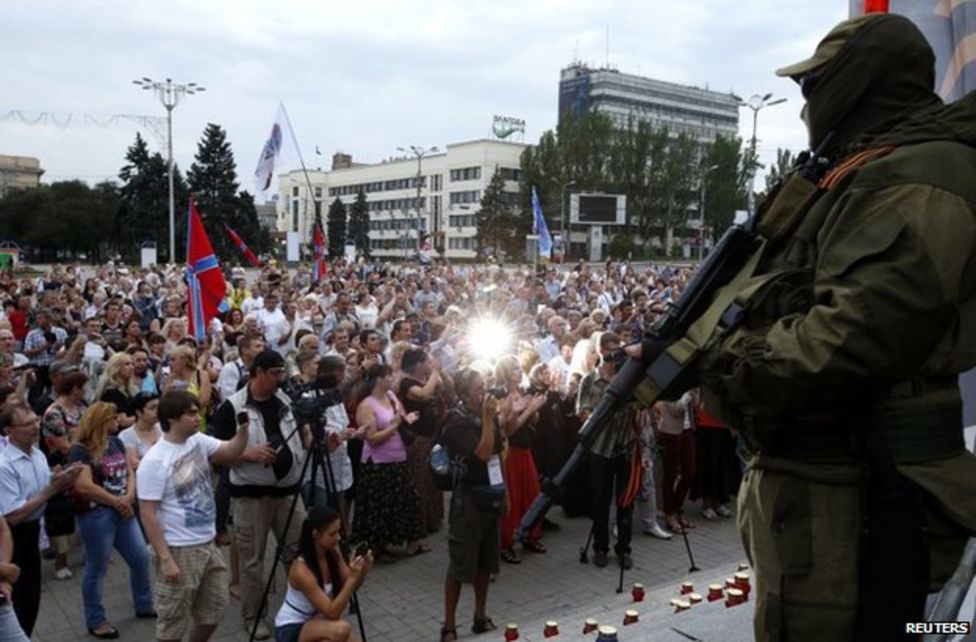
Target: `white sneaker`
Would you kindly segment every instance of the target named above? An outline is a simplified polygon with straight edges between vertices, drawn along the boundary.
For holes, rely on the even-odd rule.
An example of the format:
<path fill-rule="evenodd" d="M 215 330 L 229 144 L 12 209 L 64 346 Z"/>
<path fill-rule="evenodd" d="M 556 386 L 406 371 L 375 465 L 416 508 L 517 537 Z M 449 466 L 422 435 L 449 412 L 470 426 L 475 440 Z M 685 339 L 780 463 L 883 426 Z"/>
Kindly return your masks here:
<path fill-rule="evenodd" d="M 54 575 L 57 580 L 65 581 L 73 578 L 73 574 L 68 567 L 63 567 L 56 570 Z"/>
<path fill-rule="evenodd" d="M 709 508 L 705 508 L 701 513 L 703 517 L 707 520 L 711 521 L 715 521 L 719 519 L 718 515 L 716 514 L 715 510 Z"/>
<path fill-rule="evenodd" d="M 672 534 L 664 530 L 660 525 L 655 522 L 652 526 L 643 528 L 643 533 L 664 540 L 668 540 L 672 538 Z"/>
<path fill-rule="evenodd" d="M 727 518 L 732 517 L 733 513 L 729 508 L 724 505 L 721 505 L 717 507 L 716 511 L 719 516 Z"/>

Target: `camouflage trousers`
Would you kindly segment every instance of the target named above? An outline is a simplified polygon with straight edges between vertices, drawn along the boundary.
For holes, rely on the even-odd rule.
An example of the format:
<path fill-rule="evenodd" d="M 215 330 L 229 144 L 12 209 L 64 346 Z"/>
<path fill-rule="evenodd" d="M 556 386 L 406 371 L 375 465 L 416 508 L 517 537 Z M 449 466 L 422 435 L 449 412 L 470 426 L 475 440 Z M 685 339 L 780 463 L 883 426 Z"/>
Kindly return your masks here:
<path fill-rule="evenodd" d="M 750 467 L 743 480 L 738 497 L 738 527 L 755 576 L 751 598 L 755 600 L 755 638 L 759 641 L 799 640 L 840 642 L 854 639 L 857 607 L 860 506 L 860 490 L 850 469 L 819 469 L 824 473 L 823 484 L 774 470 Z"/>

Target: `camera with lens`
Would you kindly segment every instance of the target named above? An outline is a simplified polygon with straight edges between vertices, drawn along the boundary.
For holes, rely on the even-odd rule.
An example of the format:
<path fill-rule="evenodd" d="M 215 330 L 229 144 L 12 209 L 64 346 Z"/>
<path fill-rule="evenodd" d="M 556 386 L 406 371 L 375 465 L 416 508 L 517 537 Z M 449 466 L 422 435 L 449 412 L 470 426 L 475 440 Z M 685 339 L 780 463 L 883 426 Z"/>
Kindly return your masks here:
<path fill-rule="evenodd" d="M 486 393 L 491 396 L 497 399 L 503 399 L 508 396 L 508 391 L 505 387 L 501 386 L 494 386 L 487 389 Z"/>
<path fill-rule="evenodd" d="M 338 382 L 334 376 L 324 376 L 305 384 L 297 384 L 288 386 L 285 391 L 292 400 L 292 411 L 298 425 L 311 425 L 314 435 L 319 436 L 319 430 L 323 430 L 322 419 L 322 414 L 329 407 L 343 403 L 343 396 L 338 387 Z M 315 394 L 306 394 L 311 392 Z"/>

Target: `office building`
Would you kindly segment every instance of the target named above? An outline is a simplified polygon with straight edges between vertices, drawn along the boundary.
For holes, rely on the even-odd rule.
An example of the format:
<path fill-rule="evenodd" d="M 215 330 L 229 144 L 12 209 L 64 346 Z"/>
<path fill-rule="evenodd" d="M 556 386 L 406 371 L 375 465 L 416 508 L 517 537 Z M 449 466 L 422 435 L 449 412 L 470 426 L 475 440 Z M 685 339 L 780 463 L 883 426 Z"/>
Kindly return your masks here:
<path fill-rule="evenodd" d="M 720 136 L 732 138 L 738 136 L 739 101 L 730 94 L 623 73 L 613 69 L 594 69 L 581 64 L 575 64 L 561 70 L 559 89 L 559 119 L 576 118 L 590 111 L 606 113 L 620 126 L 625 126 L 629 119 L 648 121 L 655 129 L 666 128 L 674 135 L 682 133 L 692 136 L 702 143 L 709 142 Z"/>
<path fill-rule="evenodd" d="M 355 163 L 350 154 L 336 153 L 331 171 L 309 171 L 307 180 L 303 171 L 293 171 L 279 177 L 279 188 L 277 229 L 281 232 L 298 230 L 301 243 L 310 243 L 316 205 L 320 208 L 322 222 L 326 226 L 329 206 L 338 198 L 345 204 L 348 212 L 361 191 L 366 196 L 370 221 L 370 251 L 373 256 L 392 259 L 415 253 L 418 237 L 443 246 L 445 258 L 454 259 L 474 259 L 476 255 L 476 216 L 483 193 L 497 167 L 505 180 L 505 192 L 518 194 L 520 155 L 528 145 L 506 141 L 484 139 L 450 144 L 443 149 L 424 156 L 420 164 L 420 187 L 418 200 L 418 160 L 412 156 L 395 157 L 379 163 L 365 164 Z"/>

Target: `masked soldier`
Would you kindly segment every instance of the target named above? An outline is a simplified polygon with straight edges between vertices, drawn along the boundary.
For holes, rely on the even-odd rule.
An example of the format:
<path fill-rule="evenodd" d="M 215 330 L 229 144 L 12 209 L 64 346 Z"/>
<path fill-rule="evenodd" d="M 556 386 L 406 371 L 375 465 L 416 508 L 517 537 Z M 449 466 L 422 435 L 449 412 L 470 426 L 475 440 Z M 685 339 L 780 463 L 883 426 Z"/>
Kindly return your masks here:
<path fill-rule="evenodd" d="M 776 72 L 799 83 L 806 102 L 803 112 L 812 150 L 757 209 L 756 228 L 764 242 L 750 276 L 737 292 L 743 323 L 713 334 L 702 350 L 699 373 L 714 408 L 742 433 L 753 453 L 740 493 L 738 523 L 755 572 L 756 636 L 758 640 L 904 640 L 906 622 L 923 622 L 926 594 L 939 590 L 957 564 L 967 536 L 976 531 L 976 459 L 964 448 L 957 374 L 976 365 L 976 95 L 945 106 L 934 92 L 934 54 L 919 30 L 904 17 L 872 14 L 841 23 L 822 40 L 811 58 Z"/>

